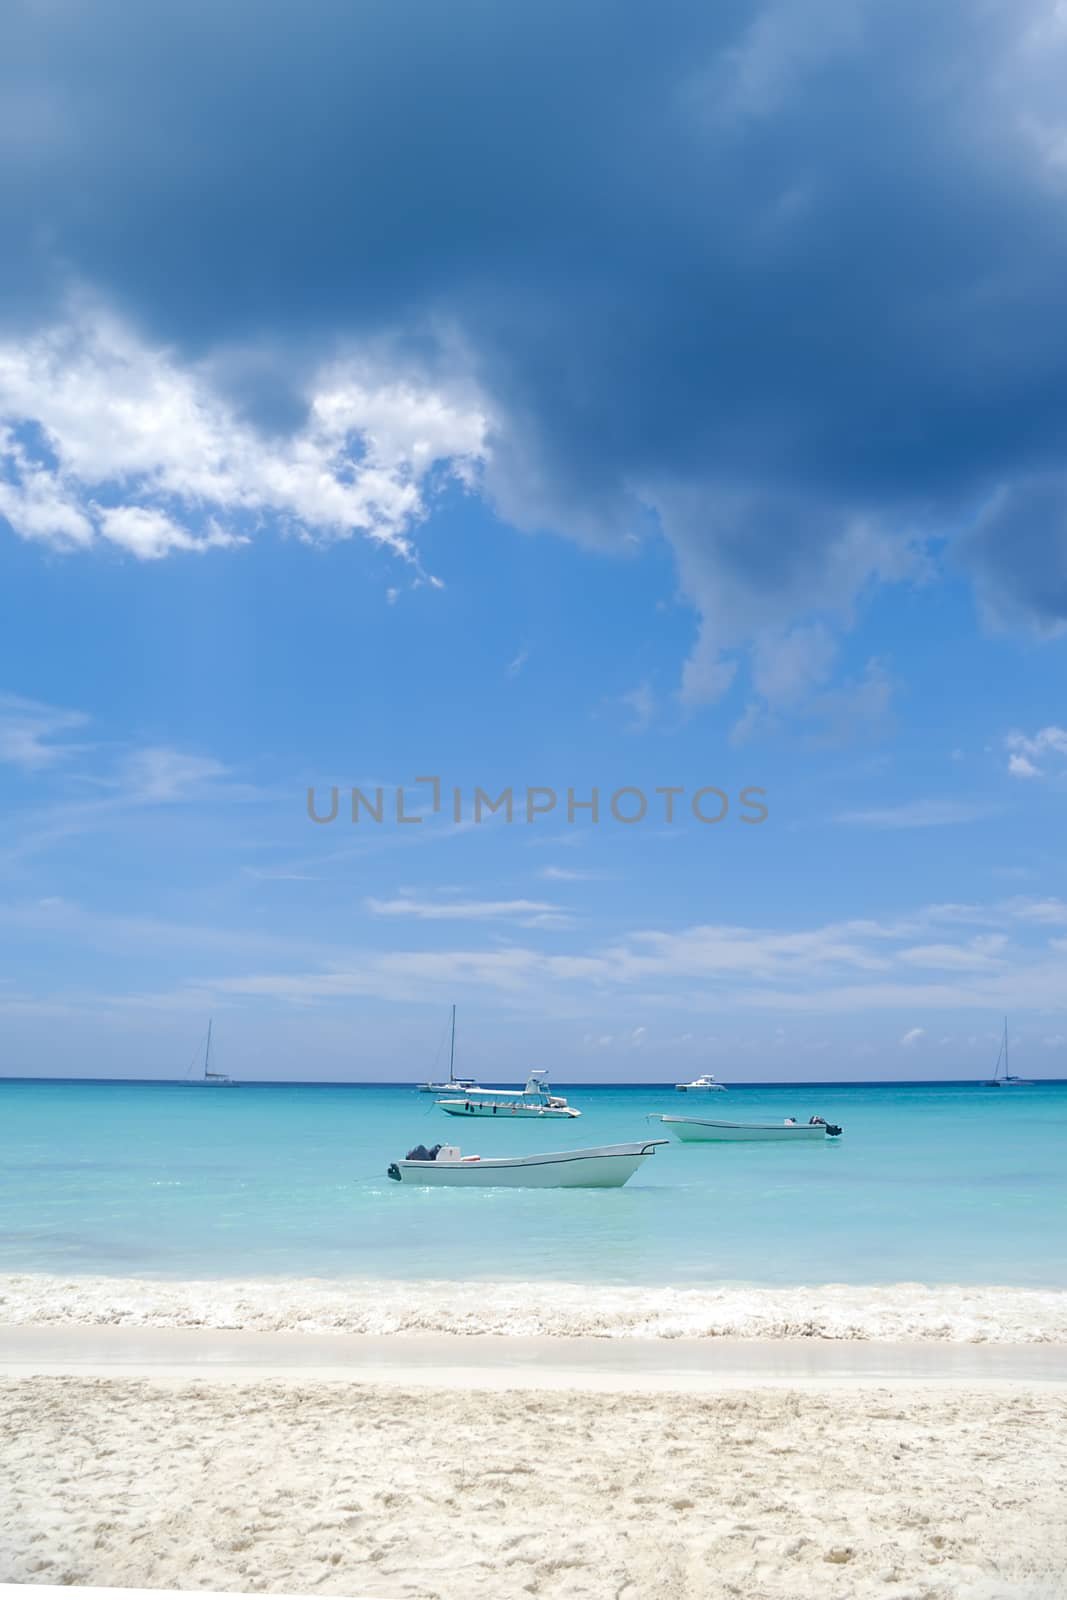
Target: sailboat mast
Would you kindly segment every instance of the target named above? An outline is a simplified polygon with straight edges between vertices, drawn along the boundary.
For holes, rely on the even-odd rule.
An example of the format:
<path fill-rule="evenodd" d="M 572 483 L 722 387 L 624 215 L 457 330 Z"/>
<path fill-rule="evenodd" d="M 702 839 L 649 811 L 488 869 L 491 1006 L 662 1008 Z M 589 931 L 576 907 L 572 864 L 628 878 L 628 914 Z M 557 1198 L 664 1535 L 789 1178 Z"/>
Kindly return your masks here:
<path fill-rule="evenodd" d="M 454 1058 L 456 1005 L 453 1004 L 451 1014 L 451 1031 L 450 1054 L 450 1070 L 449 1079 L 450 1083 L 454 1081 Z"/>
<path fill-rule="evenodd" d="M 1008 1020 L 1005 1015 L 1004 1024 L 1004 1074 L 1006 1080 L 1010 1075 L 1009 1061 L 1008 1052 Z"/>
<path fill-rule="evenodd" d="M 212 1022 L 209 1018 L 209 1025 L 205 1050 L 204 1067 L 204 1071 L 205 1079 L 209 1074 L 210 1051 L 211 1045 Z"/>

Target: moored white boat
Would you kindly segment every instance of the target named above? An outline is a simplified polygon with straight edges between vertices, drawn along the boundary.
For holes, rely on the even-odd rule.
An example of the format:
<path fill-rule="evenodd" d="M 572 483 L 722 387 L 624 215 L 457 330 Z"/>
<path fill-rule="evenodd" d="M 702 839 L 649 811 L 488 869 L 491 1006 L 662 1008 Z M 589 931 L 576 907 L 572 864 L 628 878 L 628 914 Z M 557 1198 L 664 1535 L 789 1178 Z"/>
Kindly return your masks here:
<path fill-rule="evenodd" d="M 422 1185 L 577 1188 L 619 1187 L 626 1183 L 650 1154 L 667 1140 L 655 1139 L 638 1142 L 502 1158 L 463 1157 L 456 1146 L 440 1146 L 425 1152 L 426 1159 L 405 1158 L 390 1165 L 387 1176 L 398 1181 Z"/>
<path fill-rule="evenodd" d="M 701 1075 L 689 1083 L 678 1083 L 674 1086 L 678 1092 L 692 1092 L 696 1093 L 717 1092 L 726 1092 L 726 1086 L 716 1081 L 714 1075 L 709 1073 Z"/>
<path fill-rule="evenodd" d="M 462 1096 L 438 1100 L 436 1105 L 449 1114 L 455 1116 L 482 1117 L 487 1116 L 516 1118 L 574 1118 L 581 1115 L 580 1111 L 568 1105 L 564 1097 L 551 1094 L 545 1070 L 538 1069 L 531 1072 L 524 1088 L 496 1090 L 479 1087 L 463 1091 Z"/>
<path fill-rule="evenodd" d="M 659 1114 L 659 1119 L 681 1142 L 747 1142 L 780 1141 L 787 1142 L 820 1141 L 840 1135 L 840 1128 L 820 1120 L 804 1124 L 787 1121 L 780 1123 L 746 1123 L 718 1120 L 677 1117 L 669 1114 Z"/>

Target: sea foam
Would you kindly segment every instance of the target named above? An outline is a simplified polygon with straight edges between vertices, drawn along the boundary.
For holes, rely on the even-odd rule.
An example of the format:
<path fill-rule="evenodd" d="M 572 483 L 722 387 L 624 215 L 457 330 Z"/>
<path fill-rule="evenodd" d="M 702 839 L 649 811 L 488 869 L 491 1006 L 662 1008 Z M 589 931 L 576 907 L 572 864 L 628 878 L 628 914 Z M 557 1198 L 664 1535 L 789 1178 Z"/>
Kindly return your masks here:
<path fill-rule="evenodd" d="M 838 1284 L 786 1287 L 731 1285 L 703 1289 L 590 1285 L 562 1282 L 279 1279 L 178 1281 L 91 1276 L 23 1275 L 0 1276 L 0 1325 L 97 1325 L 361 1334 L 430 1334 L 632 1338 L 807 1338 L 833 1340 L 933 1340 L 963 1342 L 1067 1343 L 1067 1291 L 988 1286 L 930 1286 L 912 1283 L 868 1287 Z"/>

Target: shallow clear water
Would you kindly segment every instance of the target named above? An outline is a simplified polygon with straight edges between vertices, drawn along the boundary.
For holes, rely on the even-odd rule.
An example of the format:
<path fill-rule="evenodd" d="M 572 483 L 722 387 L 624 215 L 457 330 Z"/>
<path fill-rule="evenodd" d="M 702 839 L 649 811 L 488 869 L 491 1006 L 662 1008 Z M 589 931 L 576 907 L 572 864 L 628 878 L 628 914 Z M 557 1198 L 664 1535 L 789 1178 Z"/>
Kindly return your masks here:
<path fill-rule="evenodd" d="M 0 1271 L 176 1277 L 510 1278 L 677 1285 L 922 1282 L 1067 1287 L 1067 1083 L 993 1092 L 973 1085 L 734 1088 L 726 1095 L 687 1100 L 668 1087 L 561 1088 L 584 1115 L 567 1123 L 451 1120 L 411 1088 L 244 1085 L 234 1090 L 168 1085 L 0 1081 Z M 664 1145 L 624 1189 L 607 1191 L 420 1191 L 387 1180 L 387 1163 L 416 1143 L 454 1142 L 487 1156 L 661 1136 L 645 1112 L 689 1112 L 753 1120 L 819 1114 L 844 1126 L 843 1138 L 822 1145 Z"/>

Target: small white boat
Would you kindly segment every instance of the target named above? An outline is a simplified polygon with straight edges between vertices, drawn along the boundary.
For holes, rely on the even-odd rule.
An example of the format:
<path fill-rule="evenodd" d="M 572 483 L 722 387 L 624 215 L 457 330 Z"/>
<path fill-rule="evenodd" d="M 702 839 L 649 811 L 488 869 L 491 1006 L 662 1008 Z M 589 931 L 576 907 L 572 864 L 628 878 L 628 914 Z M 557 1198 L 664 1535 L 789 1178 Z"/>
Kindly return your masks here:
<path fill-rule="evenodd" d="M 456 1006 L 452 1005 L 451 1013 L 450 1068 L 448 1080 L 439 1083 L 429 1082 L 417 1085 L 418 1092 L 439 1095 L 445 1095 L 453 1093 L 464 1093 L 477 1087 L 475 1079 L 454 1076 Z"/>
<path fill-rule="evenodd" d="M 464 1091 L 463 1096 L 438 1100 L 437 1105 L 452 1116 L 514 1118 L 574 1118 L 581 1115 L 580 1111 L 568 1105 L 564 1098 L 551 1093 L 544 1069 L 536 1069 L 531 1072 L 524 1088 L 496 1090 L 479 1087 Z"/>
<path fill-rule="evenodd" d="M 678 1092 L 693 1092 L 697 1093 L 714 1092 L 726 1092 L 726 1086 L 718 1082 L 712 1074 L 704 1074 L 688 1083 L 678 1083 L 674 1086 Z"/>
<path fill-rule="evenodd" d="M 668 1114 L 658 1114 L 661 1122 L 666 1125 L 677 1139 L 684 1142 L 819 1141 L 840 1135 L 842 1129 L 819 1119 L 803 1125 L 790 1120 L 779 1123 L 746 1123 L 716 1120 L 678 1117 Z"/>
<path fill-rule="evenodd" d="M 410 1152 L 408 1157 L 389 1166 L 388 1176 L 398 1181 L 423 1185 L 573 1188 L 605 1188 L 623 1186 L 650 1154 L 667 1140 L 655 1140 L 505 1158 L 464 1157 L 456 1146 L 440 1146 L 428 1151 Z"/>

